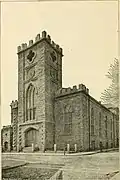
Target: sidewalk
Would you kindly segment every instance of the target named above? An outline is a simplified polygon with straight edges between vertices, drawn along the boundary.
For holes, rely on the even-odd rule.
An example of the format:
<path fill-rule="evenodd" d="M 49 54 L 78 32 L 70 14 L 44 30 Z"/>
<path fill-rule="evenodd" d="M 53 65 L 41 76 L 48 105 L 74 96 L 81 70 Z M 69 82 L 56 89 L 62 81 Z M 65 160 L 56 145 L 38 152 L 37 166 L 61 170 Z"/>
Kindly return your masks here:
<path fill-rule="evenodd" d="M 51 156 L 64 156 L 64 152 L 62 151 L 57 151 L 56 153 L 53 151 L 48 151 L 44 152 L 38 152 L 30 153 L 18 152 L 20 153 L 14 152 L 15 153 L 11 152 L 7 153 L 2 153 L 4 156 L 4 154 L 7 155 L 7 154 L 10 155 L 14 154 L 12 155 L 19 155 L 17 154 L 22 155 L 23 153 L 23 155 L 27 154 L 31 155 L 30 154 L 34 155 L 32 154 L 36 155 Z M 115 148 L 113 149 L 106 149 L 108 150 L 104 149 L 103 148 L 102 152 L 100 152 L 100 150 L 93 151 L 83 152 L 75 152 L 77 153 L 73 152 L 67 153 L 66 151 L 65 156 L 77 156 L 86 155 L 90 155 L 98 153 L 102 153 L 113 151 L 119 150 L 117 149 L 119 148 Z"/>
<path fill-rule="evenodd" d="M 21 161 L 17 160 L 18 161 L 12 160 L 5 160 L 7 161 L 2 161 L 2 169 L 5 170 L 11 168 L 9 169 L 13 168 L 23 166 L 27 164 L 25 161 L 23 161 L 19 160 Z"/>

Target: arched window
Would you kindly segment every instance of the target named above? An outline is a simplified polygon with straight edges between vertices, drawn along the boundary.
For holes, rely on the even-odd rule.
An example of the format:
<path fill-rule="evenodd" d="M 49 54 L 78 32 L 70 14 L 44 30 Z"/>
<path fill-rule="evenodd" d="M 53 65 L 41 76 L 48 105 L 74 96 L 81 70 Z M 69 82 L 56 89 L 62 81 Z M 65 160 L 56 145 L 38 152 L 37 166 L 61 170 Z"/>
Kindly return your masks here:
<path fill-rule="evenodd" d="M 36 109 L 35 104 L 35 89 L 33 85 L 31 84 L 30 84 L 27 90 L 26 97 L 26 120 L 34 120 L 35 118 L 35 113 Z"/>
<path fill-rule="evenodd" d="M 94 135 L 94 111 L 92 107 L 91 112 L 91 135 Z"/>
<path fill-rule="evenodd" d="M 99 112 L 99 137 L 101 137 L 101 112 Z"/>
<path fill-rule="evenodd" d="M 112 131 L 113 133 L 113 123 L 111 118 L 111 142 L 113 137 Z"/>
<path fill-rule="evenodd" d="M 33 119 L 35 119 L 36 110 L 35 103 L 35 87 L 33 90 Z"/>
<path fill-rule="evenodd" d="M 66 105 L 68 106 L 65 106 L 64 113 L 64 132 L 67 136 L 68 135 L 72 133 L 72 107 L 70 105 Z"/>
<path fill-rule="evenodd" d="M 105 116 L 105 135 L 107 139 L 107 122 L 108 124 L 107 120 L 107 116 Z"/>

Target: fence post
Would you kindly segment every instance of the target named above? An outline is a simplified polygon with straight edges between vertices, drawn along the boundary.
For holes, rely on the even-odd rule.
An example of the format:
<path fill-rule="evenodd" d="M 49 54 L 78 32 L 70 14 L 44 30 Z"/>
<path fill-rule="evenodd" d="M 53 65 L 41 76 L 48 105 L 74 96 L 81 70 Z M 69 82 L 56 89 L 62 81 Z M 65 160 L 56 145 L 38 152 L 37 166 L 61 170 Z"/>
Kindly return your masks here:
<path fill-rule="evenodd" d="M 77 144 L 75 144 L 75 152 L 77 152 Z"/>
<path fill-rule="evenodd" d="M 32 142 L 32 152 L 34 152 L 34 144 Z"/>
<path fill-rule="evenodd" d="M 67 151 L 69 154 L 70 150 L 70 144 L 67 144 Z"/>
<path fill-rule="evenodd" d="M 57 150 L 56 145 L 55 143 L 54 145 L 54 152 L 56 153 Z"/>

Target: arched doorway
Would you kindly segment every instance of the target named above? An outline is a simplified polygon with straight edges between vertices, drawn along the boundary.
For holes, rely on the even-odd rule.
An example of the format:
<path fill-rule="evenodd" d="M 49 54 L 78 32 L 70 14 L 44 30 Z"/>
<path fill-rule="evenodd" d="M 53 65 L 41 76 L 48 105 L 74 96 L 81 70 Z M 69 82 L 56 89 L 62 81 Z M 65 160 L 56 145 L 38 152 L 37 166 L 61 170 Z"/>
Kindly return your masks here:
<path fill-rule="evenodd" d="M 35 128 L 32 128 L 28 129 L 25 133 L 25 146 L 28 147 L 32 146 L 32 144 L 35 144 L 33 145 L 38 144 L 38 130 L 34 129 Z"/>
<path fill-rule="evenodd" d="M 5 142 L 4 145 L 5 152 L 6 151 L 8 150 L 8 142 Z"/>

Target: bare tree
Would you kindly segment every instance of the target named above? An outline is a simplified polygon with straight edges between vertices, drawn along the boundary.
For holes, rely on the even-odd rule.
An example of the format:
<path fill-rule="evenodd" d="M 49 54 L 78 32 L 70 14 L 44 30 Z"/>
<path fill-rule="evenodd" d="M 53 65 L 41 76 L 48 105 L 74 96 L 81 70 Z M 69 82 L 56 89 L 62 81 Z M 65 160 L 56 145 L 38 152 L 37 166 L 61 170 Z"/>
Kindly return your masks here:
<path fill-rule="evenodd" d="M 101 95 L 101 100 L 103 104 L 109 104 L 113 107 L 119 107 L 119 63 L 118 59 L 115 58 L 114 63 L 110 65 L 110 67 L 107 74 L 106 73 L 106 77 L 110 79 L 111 81 L 111 82 L 110 86 L 106 89 L 104 91 Z"/>

